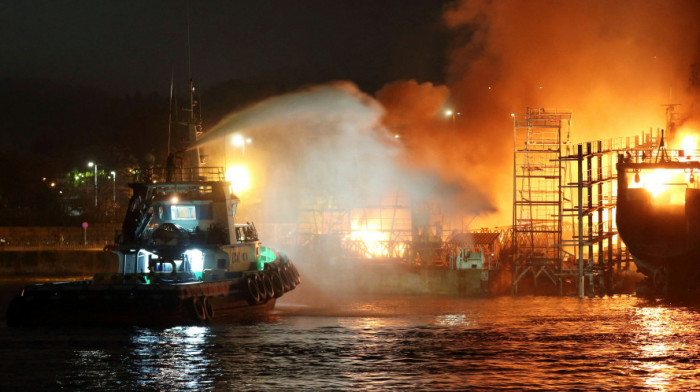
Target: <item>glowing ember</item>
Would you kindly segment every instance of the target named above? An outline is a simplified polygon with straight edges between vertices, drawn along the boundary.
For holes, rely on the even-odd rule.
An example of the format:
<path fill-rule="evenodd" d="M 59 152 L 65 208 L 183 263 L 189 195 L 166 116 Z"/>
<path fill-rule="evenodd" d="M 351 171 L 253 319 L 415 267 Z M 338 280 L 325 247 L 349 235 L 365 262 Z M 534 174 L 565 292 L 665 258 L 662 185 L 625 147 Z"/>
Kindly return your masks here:
<path fill-rule="evenodd" d="M 239 194 L 243 193 L 249 190 L 252 186 L 251 181 L 251 177 L 249 172 L 246 166 L 240 165 L 234 165 L 227 168 L 225 175 L 225 179 L 231 183 L 232 189 L 234 193 Z"/>

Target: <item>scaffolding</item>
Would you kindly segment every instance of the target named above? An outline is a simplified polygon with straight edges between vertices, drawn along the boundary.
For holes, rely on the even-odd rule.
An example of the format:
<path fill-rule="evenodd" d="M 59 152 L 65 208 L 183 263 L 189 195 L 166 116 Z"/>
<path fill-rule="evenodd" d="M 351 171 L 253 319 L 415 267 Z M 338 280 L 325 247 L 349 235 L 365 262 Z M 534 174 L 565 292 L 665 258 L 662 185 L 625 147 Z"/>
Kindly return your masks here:
<path fill-rule="evenodd" d="M 617 236 L 614 213 L 616 204 L 616 175 L 614 170 L 617 153 L 612 140 L 580 143 L 573 148 L 574 153 L 561 158 L 569 166 L 576 166 L 571 172 L 576 172 L 575 181 L 570 181 L 562 186 L 573 190 L 574 202 L 572 207 L 564 209 L 564 215 L 575 219 L 571 236 L 562 239 L 562 248 L 573 249 L 573 257 L 562 272 L 562 276 L 575 278 L 579 298 L 583 298 L 586 291 L 586 277 L 588 281 L 587 295 L 591 296 L 598 292 L 610 292 L 613 288 L 613 275 L 615 268 L 619 271 L 629 268 L 629 254 Z"/>
<path fill-rule="evenodd" d="M 562 187 L 566 174 L 566 166 L 561 158 L 569 142 L 572 114 L 567 110 L 528 108 L 525 116 L 513 116 L 514 126 L 513 230 L 512 237 L 514 253 L 513 276 L 513 293 L 517 294 L 521 281 L 530 273 L 532 277 L 532 283 L 536 288 L 540 279 L 547 278 L 561 291 L 562 285 L 561 278 L 563 255 L 564 249 L 561 245 L 564 223 L 563 209 L 571 203 L 571 198 L 565 195 L 566 188 Z"/>
<path fill-rule="evenodd" d="M 617 201 L 617 180 L 615 166 L 619 156 L 636 155 L 657 148 L 660 142 L 659 133 L 645 133 L 638 137 L 602 140 L 572 145 L 568 143 L 572 113 L 545 109 L 528 109 L 526 116 L 514 117 L 514 193 L 512 238 L 514 259 L 513 293 L 517 294 L 521 281 L 530 271 L 535 288 L 540 278 L 547 277 L 563 295 L 563 282 L 574 282 L 579 297 L 613 292 L 617 281 L 629 271 L 632 258 L 623 242 L 619 238 L 615 222 L 615 209 Z"/>

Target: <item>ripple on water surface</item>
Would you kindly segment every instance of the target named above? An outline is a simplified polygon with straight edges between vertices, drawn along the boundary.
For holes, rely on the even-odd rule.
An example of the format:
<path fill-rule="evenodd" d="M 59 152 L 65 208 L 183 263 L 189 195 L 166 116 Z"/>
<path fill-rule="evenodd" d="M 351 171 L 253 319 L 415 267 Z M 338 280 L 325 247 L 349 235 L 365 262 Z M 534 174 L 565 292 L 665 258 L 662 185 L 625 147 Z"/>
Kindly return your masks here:
<path fill-rule="evenodd" d="M 424 298 L 380 298 L 348 300 L 320 307 L 281 303 L 271 319 L 249 324 L 180 327 L 164 329 L 135 328 L 123 329 L 0 329 L 0 390 L 149 390 L 168 391 L 197 390 L 366 390 L 462 390 L 468 389 L 557 390 L 688 390 L 700 388 L 697 369 L 700 361 L 700 313 L 697 308 L 646 302 L 632 297 L 585 299 L 532 297 L 484 299 Z"/>

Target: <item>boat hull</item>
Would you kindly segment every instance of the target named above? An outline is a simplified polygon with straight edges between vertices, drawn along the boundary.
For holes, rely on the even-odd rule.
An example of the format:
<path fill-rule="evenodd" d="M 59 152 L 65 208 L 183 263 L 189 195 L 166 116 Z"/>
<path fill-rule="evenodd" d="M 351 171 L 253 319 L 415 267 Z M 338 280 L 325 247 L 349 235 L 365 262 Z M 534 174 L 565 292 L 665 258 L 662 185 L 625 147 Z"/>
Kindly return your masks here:
<path fill-rule="evenodd" d="M 648 278 L 645 284 L 652 292 L 663 294 L 684 293 L 694 288 L 700 276 L 700 189 L 686 189 L 684 203 L 672 205 L 656 205 L 650 192 L 642 188 L 627 188 L 626 181 L 619 181 L 616 220 L 617 227 L 620 235 L 633 257 L 638 270 Z M 618 165 L 618 173 L 624 173 L 625 165 Z"/>
<path fill-rule="evenodd" d="M 6 317 L 8 326 L 59 325 L 78 325 L 82 326 L 99 325 L 181 325 L 211 323 L 261 318 L 274 309 L 277 298 L 294 288 L 299 282 L 298 276 L 287 276 L 278 287 L 255 286 L 262 272 L 244 275 L 239 278 L 208 282 L 158 283 L 147 284 L 125 280 L 105 284 L 94 280 L 33 285 L 25 287 L 9 304 Z"/>

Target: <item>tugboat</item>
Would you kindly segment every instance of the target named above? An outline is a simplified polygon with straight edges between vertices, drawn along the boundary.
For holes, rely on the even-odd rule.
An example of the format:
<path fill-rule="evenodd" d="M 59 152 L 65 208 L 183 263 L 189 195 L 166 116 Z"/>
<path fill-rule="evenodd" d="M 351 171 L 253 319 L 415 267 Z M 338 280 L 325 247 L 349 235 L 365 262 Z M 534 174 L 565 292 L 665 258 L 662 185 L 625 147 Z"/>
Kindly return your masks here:
<path fill-rule="evenodd" d="M 137 172 L 137 181 L 130 184 L 133 192 L 121 231 L 117 236 L 113 250 L 119 257 L 118 273 L 99 273 L 90 280 L 33 285 L 25 287 L 9 304 L 6 323 L 11 326 L 54 324 L 104 325 L 125 324 L 147 325 L 204 323 L 251 316 L 273 309 L 277 298 L 296 287 L 301 282 L 298 271 L 285 254 L 261 245 L 253 223 L 235 224 L 234 219 L 239 199 L 234 195 L 220 168 L 162 169 Z"/>
<path fill-rule="evenodd" d="M 295 288 L 301 282 L 298 271 L 285 254 L 261 245 L 253 223 L 236 224 L 234 220 L 239 201 L 225 177 L 223 168 L 201 166 L 199 150 L 189 148 L 190 168 L 176 167 L 173 153 L 169 154 L 166 167 L 137 170 L 130 186 L 133 191 L 122 227 L 110 249 L 118 256 L 118 272 L 99 273 L 89 280 L 26 286 L 9 304 L 6 318 L 8 326 L 41 325 L 174 325 L 212 322 L 255 317 L 274 308 L 276 299 Z M 190 80 L 190 118 L 182 124 L 188 125 L 189 141 L 194 143 L 201 134 L 201 124 L 194 86 Z"/>

